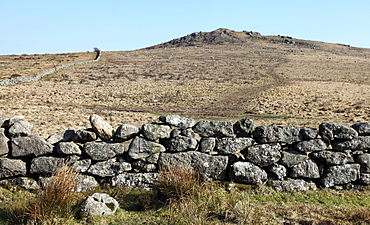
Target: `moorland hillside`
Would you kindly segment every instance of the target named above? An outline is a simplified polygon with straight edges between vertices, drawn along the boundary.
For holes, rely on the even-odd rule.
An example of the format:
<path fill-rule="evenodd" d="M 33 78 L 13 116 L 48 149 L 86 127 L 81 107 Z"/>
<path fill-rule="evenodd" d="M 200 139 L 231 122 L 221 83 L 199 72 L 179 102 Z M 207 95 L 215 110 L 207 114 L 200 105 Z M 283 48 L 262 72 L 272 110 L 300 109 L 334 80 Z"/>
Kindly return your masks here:
<path fill-rule="evenodd" d="M 331 121 L 347 124 L 369 120 L 370 104 L 370 94 L 367 90 L 370 86 L 370 49 L 358 48 L 346 45 L 296 39 L 288 36 L 264 36 L 256 32 L 245 31 L 239 32 L 226 29 L 220 29 L 210 32 L 198 32 L 154 46 L 133 51 L 103 51 L 100 61 L 63 69 L 36 82 L 20 84 L 1 88 L 0 99 L 0 116 L 8 118 L 22 113 L 34 126 L 35 133 L 47 136 L 59 130 L 84 128 L 89 127 L 87 118 L 93 113 L 103 116 L 115 126 L 124 123 L 136 125 L 151 121 L 164 114 L 177 114 L 198 119 L 220 119 L 233 121 L 247 117 L 255 119 L 257 125 L 282 124 L 292 124 L 315 127 L 323 121 Z M 22 68 L 27 67 L 24 59 L 22 64 L 10 64 L 3 60 L 0 69 L 0 75 L 11 69 L 18 68 L 16 74 L 23 75 Z M 38 55 L 41 66 L 46 55 Z M 47 60 L 51 65 L 57 58 Z"/>

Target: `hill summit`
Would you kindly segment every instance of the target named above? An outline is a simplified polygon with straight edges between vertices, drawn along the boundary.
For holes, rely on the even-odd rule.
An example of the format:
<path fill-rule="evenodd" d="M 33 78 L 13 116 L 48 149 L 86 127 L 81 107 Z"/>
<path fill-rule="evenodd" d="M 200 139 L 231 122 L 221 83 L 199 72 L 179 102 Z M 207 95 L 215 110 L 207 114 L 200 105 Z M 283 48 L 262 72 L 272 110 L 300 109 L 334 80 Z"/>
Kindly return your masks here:
<path fill-rule="evenodd" d="M 220 28 L 210 32 L 195 32 L 185 36 L 178 38 L 172 40 L 161 44 L 156 45 L 146 48 L 147 49 L 167 48 L 172 47 L 200 46 L 207 45 L 215 45 L 235 43 L 245 43 L 258 40 L 262 40 L 274 43 L 283 43 L 290 44 L 307 45 L 314 46 L 314 44 L 306 41 L 295 39 L 289 36 L 263 36 L 258 32 L 248 31 L 244 31 L 246 30 L 240 32 L 224 28 Z"/>

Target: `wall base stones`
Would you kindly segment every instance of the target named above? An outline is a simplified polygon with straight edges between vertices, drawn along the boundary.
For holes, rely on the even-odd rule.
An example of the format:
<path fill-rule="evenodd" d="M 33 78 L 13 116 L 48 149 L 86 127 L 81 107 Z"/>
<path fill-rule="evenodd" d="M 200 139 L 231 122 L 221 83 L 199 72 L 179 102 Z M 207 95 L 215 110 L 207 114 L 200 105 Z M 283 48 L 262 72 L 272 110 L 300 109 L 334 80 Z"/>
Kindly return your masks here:
<path fill-rule="evenodd" d="M 155 185 L 159 172 L 164 168 L 192 168 L 202 179 L 228 181 L 249 184 L 270 184 L 279 191 L 306 190 L 320 188 L 344 188 L 370 184 L 370 123 L 358 123 L 350 127 L 330 122 L 320 124 L 318 129 L 299 127 L 294 125 L 282 126 L 275 125 L 254 127 L 253 120 L 245 118 L 235 122 L 205 121 L 197 121 L 177 115 L 160 116 L 159 121 L 137 127 L 125 123 L 114 129 L 107 121 L 97 115 L 92 115 L 90 119 L 91 127 L 81 130 L 68 130 L 55 133 L 45 140 L 37 135 L 31 135 L 32 126 L 22 115 L 0 120 L 0 185 L 9 184 L 37 190 L 59 167 L 66 163 L 74 167 L 79 174 L 75 191 L 89 191 L 104 183 L 114 186 L 122 186 L 134 189 L 150 189 Z"/>

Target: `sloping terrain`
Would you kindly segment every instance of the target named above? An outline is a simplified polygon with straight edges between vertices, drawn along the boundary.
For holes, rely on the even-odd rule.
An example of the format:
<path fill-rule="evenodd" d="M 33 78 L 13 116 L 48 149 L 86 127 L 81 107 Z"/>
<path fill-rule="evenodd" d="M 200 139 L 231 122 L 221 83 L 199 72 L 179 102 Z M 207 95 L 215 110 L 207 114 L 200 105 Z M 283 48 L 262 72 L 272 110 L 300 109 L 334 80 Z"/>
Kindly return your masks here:
<path fill-rule="evenodd" d="M 283 36 L 263 36 L 255 32 L 239 32 L 223 29 L 210 32 L 193 33 L 187 36 L 145 49 L 117 52 L 102 52 L 101 61 L 65 69 L 34 83 L 27 83 L 2 88 L 0 96 L 0 116 L 6 117 L 21 114 L 35 124 L 35 132 L 46 136 L 59 130 L 89 127 L 88 116 L 94 112 L 108 119 L 116 127 L 122 123 L 141 124 L 155 119 L 158 115 L 173 113 L 200 119 L 213 119 L 234 120 L 246 117 L 255 118 L 257 125 L 282 124 L 292 124 L 316 127 L 319 123 L 329 120 L 346 124 L 368 120 L 370 95 L 368 91 L 370 84 L 370 49 L 363 49 L 337 44 L 301 40 Z"/>

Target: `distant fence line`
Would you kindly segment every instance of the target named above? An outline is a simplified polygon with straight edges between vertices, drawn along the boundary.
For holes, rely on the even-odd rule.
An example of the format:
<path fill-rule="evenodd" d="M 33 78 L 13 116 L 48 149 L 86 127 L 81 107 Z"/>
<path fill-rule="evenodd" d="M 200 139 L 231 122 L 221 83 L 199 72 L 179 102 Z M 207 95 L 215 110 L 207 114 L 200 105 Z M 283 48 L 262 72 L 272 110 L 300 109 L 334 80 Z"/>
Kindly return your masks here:
<path fill-rule="evenodd" d="M 80 62 L 76 62 L 64 64 L 45 70 L 37 74 L 33 77 L 29 76 L 20 76 L 15 78 L 5 79 L 0 79 L 0 86 L 7 86 L 14 85 L 20 83 L 37 81 L 43 77 L 53 73 L 61 69 L 76 65 L 84 64 L 92 62 L 95 62 L 99 60 L 101 56 L 101 51 L 96 51 L 97 53 L 97 55 L 95 59 L 93 60 L 89 60 Z"/>

